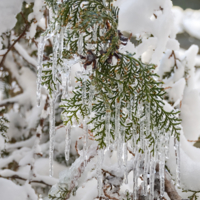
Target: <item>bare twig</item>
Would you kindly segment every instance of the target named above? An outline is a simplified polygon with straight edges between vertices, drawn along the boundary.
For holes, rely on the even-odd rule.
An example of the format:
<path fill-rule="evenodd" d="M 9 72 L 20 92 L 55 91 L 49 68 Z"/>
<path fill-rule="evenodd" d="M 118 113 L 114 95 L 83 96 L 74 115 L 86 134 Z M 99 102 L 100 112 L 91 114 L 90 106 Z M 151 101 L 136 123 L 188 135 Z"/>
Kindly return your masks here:
<path fill-rule="evenodd" d="M 25 181 L 26 181 L 28 180 L 17 175 L 9 176 L 11 177 L 4 177 L 0 175 L 0 177 L 10 179 L 8 178 L 15 179 L 19 179 Z M 43 181 L 33 180 L 32 183 L 38 183 L 43 184 L 50 187 L 53 186 L 46 183 Z"/>
<path fill-rule="evenodd" d="M 7 55 L 12 49 L 17 42 L 24 36 L 30 25 L 28 24 L 26 24 L 26 26 L 24 30 L 21 34 L 13 43 L 8 49 L 6 53 L 4 54 L 2 59 L 0 63 L 0 67 L 3 67 L 3 64 Z"/>

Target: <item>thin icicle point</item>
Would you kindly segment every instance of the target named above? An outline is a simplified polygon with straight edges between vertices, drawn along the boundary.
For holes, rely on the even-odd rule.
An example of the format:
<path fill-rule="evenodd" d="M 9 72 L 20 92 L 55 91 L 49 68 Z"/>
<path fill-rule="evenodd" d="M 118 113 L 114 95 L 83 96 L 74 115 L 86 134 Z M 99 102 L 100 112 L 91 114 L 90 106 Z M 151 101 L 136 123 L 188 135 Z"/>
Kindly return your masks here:
<path fill-rule="evenodd" d="M 160 181 L 160 196 L 163 197 L 164 197 L 165 185 L 165 174 L 164 176 L 165 168 L 165 157 L 162 153 L 160 160 L 159 167 Z"/>
<path fill-rule="evenodd" d="M 159 139 L 158 145 L 159 144 L 158 148 L 159 160 L 159 168 L 160 184 L 160 196 L 162 197 L 164 196 L 164 192 L 165 188 L 163 187 L 165 187 L 164 182 L 165 182 L 164 177 L 165 161 L 165 146 L 164 141 L 163 132 L 161 129 Z"/>
<path fill-rule="evenodd" d="M 125 141 L 123 144 L 123 152 L 124 156 L 123 154 L 124 160 L 124 183 L 127 184 L 128 184 L 128 172 L 127 167 L 128 155 L 127 148 L 127 144 Z"/>
<path fill-rule="evenodd" d="M 55 96 L 56 95 L 52 94 L 52 98 L 50 98 L 50 118 L 49 116 L 50 129 L 49 138 L 50 136 L 49 151 L 49 176 L 53 176 L 53 159 L 54 143 L 55 127 Z"/>
<path fill-rule="evenodd" d="M 105 126 L 106 140 L 106 144 L 108 148 L 110 145 L 110 139 L 111 141 L 110 132 L 110 124 L 111 112 L 110 105 L 107 103 L 105 106 L 106 111 L 105 120 Z"/>
<path fill-rule="evenodd" d="M 175 137 L 174 140 L 174 146 L 175 150 L 176 162 L 176 186 L 179 187 L 180 187 L 180 143 Z"/>
<path fill-rule="evenodd" d="M 69 124 L 66 128 L 66 132 L 65 147 L 65 160 L 68 161 L 69 161 L 70 153 L 71 138 L 71 127 Z"/>
<path fill-rule="evenodd" d="M 148 196 L 147 195 L 148 190 L 147 192 L 148 186 L 147 175 L 148 175 L 150 160 L 150 152 L 146 147 L 145 151 L 144 160 L 144 164 L 143 179 L 144 185 L 143 192 L 144 196 Z M 147 148 L 147 141 L 145 141 L 145 145 Z"/>
<path fill-rule="evenodd" d="M 121 168 L 123 163 L 122 156 L 123 142 L 122 134 L 120 133 L 119 132 L 119 137 L 117 141 L 117 151 L 118 163 L 118 167 Z M 123 132 L 124 127 L 122 127 L 122 131 L 120 132 Z"/>
<path fill-rule="evenodd" d="M 99 149 L 98 152 L 97 168 L 97 182 L 98 196 L 99 198 L 102 196 L 103 192 L 102 190 L 104 189 L 101 187 L 103 187 L 102 178 L 103 180 L 102 175 L 102 169 L 104 157 L 104 151 L 103 149 Z"/>
<path fill-rule="evenodd" d="M 144 146 L 145 148 L 144 141 L 144 120 L 141 119 L 140 122 L 140 142 L 141 148 L 144 152 Z"/>
<path fill-rule="evenodd" d="M 133 200 L 137 200 L 138 198 L 138 168 L 139 164 L 140 160 L 139 162 L 140 152 L 139 154 L 137 150 L 136 153 L 134 160 L 133 169 Z"/>
<path fill-rule="evenodd" d="M 154 200 L 154 189 L 155 175 L 155 168 L 156 160 L 154 156 L 152 155 L 151 154 L 150 169 L 150 200 Z"/>
<path fill-rule="evenodd" d="M 87 119 L 84 119 L 83 122 L 84 138 L 83 153 L 84 158 L 85 162 L 85 167 L 87 163 L 86 164 L 87 160 L 87 156 L 88 144 L 88 130 Z"/>
<path fill-rule="evenodd" d="M 53 150 L 50 150 L 49 153 L 49 176 L 52 177 L 53 177 Z"/>

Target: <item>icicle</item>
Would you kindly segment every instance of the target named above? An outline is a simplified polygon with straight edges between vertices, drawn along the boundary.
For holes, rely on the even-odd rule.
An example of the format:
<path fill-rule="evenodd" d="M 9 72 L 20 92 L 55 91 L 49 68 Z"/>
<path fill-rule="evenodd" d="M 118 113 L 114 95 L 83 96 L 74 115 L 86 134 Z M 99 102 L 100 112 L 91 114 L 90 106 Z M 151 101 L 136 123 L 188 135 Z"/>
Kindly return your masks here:
<path fill-rule="evenodd" d="M 125 141 L 123 144 L 123 151 L 124 165 L 124 183 L 127 184 L 128 184 L 128 172 L 127 167 L 128 155 L 127 148 L 127 144 Z"/>
<path fill-rule="evenodd" d="M 67 73 L 63 73 L 61 74 L 62 82 L 62 99 L 65 99 L 66 93 L 68 93 L 68 77 Z"/>
<path fill-rule="evenodd" d="M 154 151 L 154 156 L 153 154 L 151 155 L 150 164 L 150 200 L 154 200 L 154 190 L 155 174 L 155 169 L 158 155 L 157 150 L 157 145 L 158 141 L 156 139 L 157 132 L 157 128 L 155 128 L 152 133 L 152 137 L 153 137 L 155 142 Z"/>
<path fill-rule="evenodd" d="M 151 155 L 150 168 L 150 200 L 154 200 L 154 188 L 155 174 L 155 167 L 156 161 L 154 160 L 156 160 L 154 156 L 156 155 Z"/>
<path fill-rule="evenodd" d="M 149 136 L 150 134 L 150 102 L 147 102 L 146 105 L 145 115 L 146 117 L 146 135 Z"/>
<path fill-rule="evenodd" d="M 58 35 L 55 35 L 53 39 L 53 57 L 52 72 L 52 79 L 55 83 L 56 81 L 55 77 L 56 75 L 57 60 L 58 48 L 59 43 L 58 39 Z"/>
<path fill-rule="evenodd" d="M 41 89 L 42 73 L 42 69 L 43 53 L 45 44 L 45 40 L 44 36 L 40 36 L 40 40 L 38 46 L 38 60 L 37 75 L 37 93 L 36 91 L 37 99 L 37 105 L 40 106 L 41 93 Z"/>
<path fill-rule="evenodd" d="M 165 174 L 164 176 L 165 168 L 165 155 L 161 154 L 161 156 L 159 166 L 160 181 L 160 196 L 163 197 L 164 196 L 165 186 Z"/>
<path fill-rule="evenodd" d="M 55 133 L 55 98 L 54 94 L 52 94 L 52 98 L 50 98 L 50 120 L 49 118 L 50 126 L 50 133 L 49 135 L 50 139 L 49 154 L 49 175 L 52 176 L 53 176 L 53 157 L 54 145 L 54 141 L 53 141 Z"/>
<path fill-rule="evenodd" d="M 51 7 L 48 7 L 49 13 L 49 19 L 48 24 L 50 24 L 53 18 L 53 12 Z"/>
<path fill-rule="evenodd" d="M 97 40 L 97 28 L 98 28 L 97 24 L 94 24 L 93 33 L 93 41 L 96 42 Z"/>
<path fill-rule="evenodd" d="M 158 146 L 159 162 L 159 168 L 160 184 L 160 196 L 163 197 L 164 195 L 164 188 L 165 190 L 164 181 L 165 181 L 164 178 L 165 161 L 165 150 L 164 141 L 163 134 L 163 130 L 161 130 L 159 136 Z"/>
<path fill-rule="evenodd" d="M 68 97 L 69 92 L 70 78 L 70 71 L 71 69 L 66 63 L 65 70 L 61 75 L 62 79 L 62 99 L 66 99 L 64 98 Z"/>
<path fill-rule="evenodd" d="M 140 158 L 140 154 L 137 150 L 136 152 L 135 159 L 134 158 L 133 173 L 133 200 L 137 200 L 138 198 L 138 167 L 140 163 L 139 156 Z"/>
<path fill-rule="evenodd" d="M 110 123 L 111 113 L 110 106 L 107 102 L 105 105 L 106 112 L 105 119 L 105 126 L 106 140 L 106 144 L 109 149 L 110 143 L 110 139 L 111 141 L 110 134 Z"/>
<path fill-rule="evenodd" d="M 128 107 L 128 117 L 130 123 L 132 120 L 132 114 L 133 102 L 133 98 L 131 94 L 130 96 L 130 101 L 127 107 Z"/>
<path fill-rule="evenodd" d="M 120 111 L 121 103 L 120 99 L 116 98 L 115 103 L 115 136 L 117 141 L 119 139 L 119 135 L 120 131 L 119 132 L 120 128 Z"/>
<path fill-rule="evenodd" d="M 148 145 L 146 140 L 145 142 L 145 146 L 146 146 L 144 158 L 144 171 L 143 175 L 144 187 L 143 192 L 144 190 L 144 196 L 147 196 L 147 186 L 148 188 L 147 176 L 149 169 L 150 156 L 150 152 L 147 147 Z"/>
<path fill-rule="evenodd" d="M 102 172 L 101 172 L 103 164 L 104 155 L 104 151 L 105 150 L 102 149 L 98 150 L 98 154 L 97 167 L 97 186 L 99 199 L 102 195 L 102 186 L 103 188 L 102 181 Z"/>
<path fill-rule="evenodd" d="M 71 138 L 71 127 L 69 124 L 66 128 L 66 133 L 65 148 L 65 160 L 68 161 L 70 156 L 70 152 Z"/>
<path fill-rule="evenodd" d="M 87 93 L 86 88 L 87 90 L 86 86 L 86 83 L 87 79 L 86 78 L 86 74 L 83 74 L 82 81 L 82 97 L 83 107 L 86 103 L 87 95 L 86 91 Z"/>
<path fill-rule="evenodd" d="M 169 159 L 169 152 L 170 138 L 170 133 L 168 132 L 166 133 L 165 134 L 165 155 L 166 159 Z"/>
<path fill-rule="evenodd" d="M 176 183 L 177 187 L 180 187 L 180 142 L 176 139 L 178 138 L 174 138 L 174 146 L 175 150 L 176 162 Z"/>
<path fill-rule="evenodd" d="M 144 152 L 144 121 L 142 118 L 140 121 L 140 142 L 141 148 Z"/>
<path fill-rule="evenodd" d="M 124 138 L 123 140 L 124 131 L 125 131 L 123 126 L 121 126 L 121 129 L 119 133 L 119 137 L 117 141 L 117 152 L 118 162 L 118 166 L 120 169 L 123 163 L 122 156 L 123 142 Z"/>
<path fill-rule="evenodd" d="M 82 55 L 83 53 L 83 46 L 82 48 L 83 44 L 83 33 L 80 33 L 79 39 L 78 42 L 78 54 Z"/>
<path fill-rule="evenodd" d="M 62 58 L 63 47 L 64 33 L 64 27 L 61 27 L 60 35 L 59 48 L 59 57 Z"/>
<path fill-rule="evenodd" d="M 91 115 L 92 111 L 92 104 L 94 96 L 95 91 L 95 87 L 91 82 L 89 93 L 89 98 L 88 105 L 90 113 Z"/>
<path fill-rule="evenodd" d="M 69 65 L 69 70 L 68 68 L 69 72 L 69 74 L 68 78 L 69 76 L 68 81 L 68 94 L 71 93 L 72 93 L 72 87 L 71 74 L 71 65 Z"/>
<path fill-rule="evenodd" d="M 88 143 L 88 130 L 87 119 L 84 119 L 83 122 L 84 137 L 84 143 L 83 150 L 83 154 L 85 162 L 85 167 L 87 163 L 87 157 Z"/>
<path fill-rule="evenodd" d="M 134 154 L 136 151 L 136 144 L 137 138 L 136 131 L 136 127 L 134 123 L 133 124 L 131 130 L 132 137 L 131 140 L 131 146 Z"/>

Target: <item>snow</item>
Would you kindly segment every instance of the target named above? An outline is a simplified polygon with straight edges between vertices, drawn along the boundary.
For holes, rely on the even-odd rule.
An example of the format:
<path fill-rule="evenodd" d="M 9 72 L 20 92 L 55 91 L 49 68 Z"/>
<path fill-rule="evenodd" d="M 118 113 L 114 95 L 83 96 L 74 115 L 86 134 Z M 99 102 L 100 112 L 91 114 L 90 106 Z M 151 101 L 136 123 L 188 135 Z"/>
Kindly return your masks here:
<path fill-rule="evenodd" d="M 181 185 L 185 188 L 189 190 L 193 190 L 193 191 L 197 190 L 198 191 L 200 187 L 199 177 L 196 175 L 200 173 L 200 161 L 199 157 L 200 149 L 198 149 L 184 141 L 185 139 L 183 135 L 181 137 L 181 156 L 180 154 L 181 160 Z M 175 161 L 174 152 L 172 144 L 174 142 L 171 142 L 170 153 L 170 158 L 167 163 L 168 168 L 169 167 L 170 171 L 174 176 L 175 174 L 175 170 L 174 165 L 175 167 Z M 189 155 L 187 154 L 188 152 L 189 154 Z"/>
<path fill-rule="evenodd" d="M 170 97 L 169 100 L 172 101 L 176 102 L 178 100 L 183 98 L 183 94 L 186 83 L 185 79 L 183 78 L 181 78 L 181 79 L 177 81 L 171 86 L 172 88 L 168 90 L 169 96 Z"/>
<path fill-rule="evenodd" d="M 174 6 L 172 9 L 172 11 L 174 15 L 174 21 L 176 26 L 177 32 L 178 33 L 182 33 L 185 31 L 192 36 L 198 39 L 200 39 L 200 26 L 199 22 L 200 18 L 200 12 L 199 10 L 195 10 L 189 9 L 184 10 L 181 8 L 177 6 Z"/>
<path fill-rule="evenodd" d="M 141 1 L 133 0 L 126 0 L 126 4 L 122 4 L 122 1 L 120 1 L 114 5 L 120 5 L 119 22 L 119 29 L 122 31 L 127 31 L 132 33 L 133 35 L 147 33 L 150 35 L 152 34 L 153 36 L 148 38 L 149 42 L 145 39 L 142 50 L 140 49 L 136 52 L 138 57 L 143 53 L 145 49 L 149 49 L 150 48 L 154 51 L 150 63 L 158 64 L 165 49 L 170 38 L 173 39 L 175 38 L 175 33 L 173 21 L 174 16 L 171 10 L 172 6 L 172 2 L 169 0 L 160 1 L 156 0 L 151 1 L 145 0 L 139 0 Z M 157 11 L 161 12 L 160 13 L 156 20 L 151 21 L 150 17 Z M 175 44 L 171 45 L 168 44 L 173 50 L 177 49 L 177 41 Z M 165 8 L 161 11 L 161 10 L 162 8 Z"/>
<path fill-rule="evenodd" d="M 33 38 L 35 35 L 37 26 L 40 25 L 44 30 L 45 28 L 45 23 L 43 15 L 43 10 L 42 8 L 44 4 L 44 0 L 35 0 L 34 3 L 33 12 L 29 14 L 28 19 L 29 22 L 34 18 L 37 20 L 33 23 L 32 23 L 28 33 L 26 35 L 27 38 Z"/>
<path fill-rule="evenodd" d="M 164 87 L 172 87 L 166 90 L 171 101 L 175 101 L 173 107 L 166 103 L 166 110 L 171 110 L 176 107 L 181 109 L 181 114 L 183 130 L 181 133 L 181 178 L 182 184 L 186 189 L 199 190 L 200 184 L 198 174 L 200 174 L 200 149 L 195 148 L 187 139 L 192 139 L 196 140 L 200 135 L 200 105 L 199 86 L 200 73 L 195 71 L 194 66 L 200 66 L 200 56 L 197 57 L 198 47 L 194 45 L 187 51 L 180 49 L 178 41 L 175 38 L 176 34 L 185 31 L 196 38 L 200 38 L 199 15 L 199 11 L 192 12 L 189 10 L 184 11 L 178 7 L 172 7 L 171 0 L 152 0 L 151 2 L 147 0 L 127 0 L 126 4 L 121 0 L 114 3 L 120 5 L 119 24 L 119 29 L 130 32 L 143 42 L 137 46 L 129 42 L 127 46 L 120 51 L 128 50 L 132 53 L 136 52 L 136 57 L 142 57 L 142 61 L 146 63 L 153 63 L 158 65 L 157 72 L 160 76 L 169 71 L 175 65 L 175 58 L 171 55 L 173 49 L 175 51 L 177 67 L 171 77 L 164 79 Z M 19 176 L 25 179 L 29 179 L 30 168 L 29 164 L 33 163 L 34 172 L 37 177 L 33 177 L 33 181 L 42 181 L 49 185 L 57 184 L 63 182 L 67 182 L 76 176 L 78 172 L 77 168 L 83 163 L 82 149 L 82 145 L 78 143 L 79 152 L 81 156 L 69 168 L 54 161 L 54 178 L 48 177 L 48 164 L 49 166 L 48 154 L 49 142 L 43 143 L 47 137 L 43 134 L 43 140 L 41 144 L 37 137 L 33 136 L 26 140 L 7 145 L 7 151 L 11 153 L 8 157 L 0 158 L 0 168 L 6 168 L 9 163 L 15 161 L 20 165 L 16 172 L 8 169 L 0 170 L 0 175 L 4 177 L 9 177 L 15 175 Z M 18 139 L 23 135 L 28 136 L 29 131 L 36 128 L 38 124 L 39 117 L 48 117 L 48 111 L 43 110 L 46 99 L 46 94 L 44 90 L 43 92 L 41 107 L 37 109 L 36 102 L 36 74 L 24 65 L 19 71 L 13 60 L 12 54 L 10 52 L 5 61 L 5 65 L 11 71 L 13 76 L 22 88 L 23 93 L 12 98 L 1 101 L 0 104 L 10 103 L 14 103 L 15 107 L 21 107 L 20 114 L 16 108 L 8 112 L 10 123 L 8 134 L 9 137 Z M 75 196 L 71 196 L 69 200 L 88 200 L 93 199 L 97 196 L 96 165 L 97 156 L 87 164 L 87 166 L 80 176 L 78 181 L 79 187 Z M 28 195 L 33 200 L 37 199 L 36 194 L 28 182 L 19 181 L 24 185 L 20 186 L 9 180 L 0 178 L 0 190 L 1 200 L 14 199 L 26 200 Z M 11 1 L 0 2 L 1 13 L 2 17 L 0 20 L 0 34 L 12 28 L 16 21 L 15 16 L 21 9 L 22 0 L 9 0 Z M 28 20 L 36 18 L 37 22 L 31 24 L 30 30 L 25 37 L 29 38 L 34 38 L 37 25 L 45 29 L 45 20 L 41 11 L 43 4 L 42 0 L 35 0 L 34 12 L 30 14 Z M 111 157 L 106 154 L 104 161 L 103 168 L 112 172 L 118 177 L 123 176 L 123 170 L 117 169 L 117 156 L 115 151 Z M 56 131 L 55 140 L 55 156 L 64 153 L 66 132 L 65 128 L 61 128 Z M 25 46 L 20 43 L 16 43 L 15 48 L 20 55 L 30 64 L 36 67 L 38 62 L 30 56 Z M 76 155 L 75 143 L 83 134 L 83 130 L 77 127 L 72 129 L 71 155 Z M 175 160 L 173 147 L 171 142 L 170 157 L 167 164 L 174 176 L 175 174 Z M 128 177 L 129 181 L 128 185 L 122 184 L 121 191 L 128 189 L 132 192 L 133 182 L 132 184 L 133 175 L 131 172 Z M 75 84 L 74 78 L 76 71 L 80 71 L 80 65 L 76 64 L 72 68 L 71 76 L 73 88 Z M 90 147 L 90 156 L 96 156 L 96 143 Z M 43 152 L 44 157 L 33 160 L 33 153 Z M 132 156 L 129 155 L 129 162 L 128 166 L 132 166 Z M 121 184 L 118 179 L 112 179 L 110 182 Z M 0 146 L 2 147 L 4 143 L 0 135 Z M 0 55 L 4 54 L 7 50 L 0 50 Z M 13 193 L 9 192 L 11 187 Z M 185 77 L 186 71 L 189 74 Z M 153 14 L 157 14 L 156 19 Z M 84 168 L 79 168 L 80 170 L 84 170 Z M 160 8 L 164 8 L 163 12 Z"/>
<path fill-rule="evenodd" d="M 11 0 L 7 1 L 1 1 L 0 4 L 1 11 L 0 26 L 0 35 L 5 32 L 10 30 L 15 26 L 17 19 L 16 21 L 16 16 L 21 10 L 23 0 Z M 25 2 L 29 3 L 35 1 L 33 0 L 28 0 Z"/>
<path fill-rule="evenodd" d="M 184 13 L 183 21 L 182 23 L 183 27 L 187 33 L 188 32 L 191 36 L 198 38 L 196 39 L 200 39 L 200 22 L 199 24 L 200 18 L 200 12 L 199 10 L 195 11 L 190 9 L 187 9 Z"/>
<path fill-rule="evenodd" d="M 37 63 L 36 59 L 30 56 L 27 52 L 23 47 L 21 47 L 23 46 L 18 43 L 16 43 L 14 47 L 15 47 L 15 48 L 19 53 L 20 54 L 21 54 L 24 59 L 29 63 L 36 67 L 37 67 Z"/>
<path fill-rule="evenodd" d="M 80 186 L 76 192 L 76 196 L 71 196 L 70 200 L 85 200 L 96 199 L 94 198 L 98 196 L 97 191 L 97 181 L 95 179 L 91 179 L 93 180 L 87 181 L 81 188 Z"/>
<path fill-rule="evenodd" d="M 31 197 L 31 200 L 37 200 L 37 197 L 34 191 L 28 183 L 22 186 L 17 185 L 13 182 L 9 180 L 1 178 L 0 179 L 0 188 L 1 200 L 25 200 L 29 199 L 28 196 Z M 12 189 L 12 193 L 11 191 Z"/>

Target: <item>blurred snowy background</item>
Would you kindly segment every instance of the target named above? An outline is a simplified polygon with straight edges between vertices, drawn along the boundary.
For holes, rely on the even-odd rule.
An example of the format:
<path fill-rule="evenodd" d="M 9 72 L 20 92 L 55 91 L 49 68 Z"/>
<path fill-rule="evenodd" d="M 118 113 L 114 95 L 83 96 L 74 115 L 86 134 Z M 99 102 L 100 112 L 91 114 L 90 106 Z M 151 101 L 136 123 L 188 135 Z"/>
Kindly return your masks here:
<path fill-rule="evenodd" d="M 36 80 L 37 58 L 37 46 L 40 34 L 46 29 L 48 22 L 48 11 L 44 5 L 43 0 L 29 0 L 25 2 L 19 0 L 0 1 L 0 105 L 6 108 L 6 115 L 10 121 L 7 134 L 10 143 L 5 144 L 5 138 L 0 135 L 1 156 L 0 161 L 0 200 L 7 200 L 42 200 L 47 194 L 52 185 L 58 182 L 60 172 L 67 170 L 74 160 L 79 157 L 75 145 L 83 133 L 81 128 L 74 128 L 72 132 L 72 142 L 70 160 L 67 164 L 64 158 L 65 133 L 60 116 L 59 99 L 57 103 L 56 116 L 57 135 L 55 139 L 54 178 L 48 177 L 48 133 L 49 129 L 48 114 L 48 100 L 47 93 L 43 89 L 42 104 L 39 109 L 36 105 Z M 181 114 L 183 130 L 181 134 L 181 170 L 182 188 L 189 192 L 179 191 L 183 198 L 187 198 L 192 195 L 200 196 L 200 182 L 199 177 L 200 169 L 200 146 L 199 138 L 200 134 L 200 21 L 200 0 L 174 0 L 172 5 L 170 0 L 165 0 L 161 2 L 157 0 L 133 0 L 118 0 L 115 4 L 120 7 L 120 20 L 119 29 L 126 34 L 132 33 L 133 36 L 126 49 L 135 53 L 137 57 L 142 57 L 143 62 L 152 62 L 158 66 L 157 71 L 164 83 L 167 93 L 166 98 L 166 109 L 176 108 L 181 110 Z M 92 180 L 94 172 L 90 175 L 88 167 L 88 181 L 81 180 L 81 187 L 77 191 L 77 195 L 69 198 L 75 200 L 94 199 L 97 194 L 96 187 L 96 180 Z M 173 146 L 172 149 L 171 158 L 167 164 L 173 174 L 175 174 Z M 52 51 L 52 42 L 49 40 L 45 48 L 44 61 Z M 128 189 L 132 192 L 131 177 L 128 185 L 123 185 L 122 190 Z M 74 75 L 79 66 L 74 66 L 72 75 L 73 87 L 74 85 Z M 78 148 L 82 149 L 82 145 L 78 143 Z M 62 178 L 64 171 L 60 176 Z"/>

